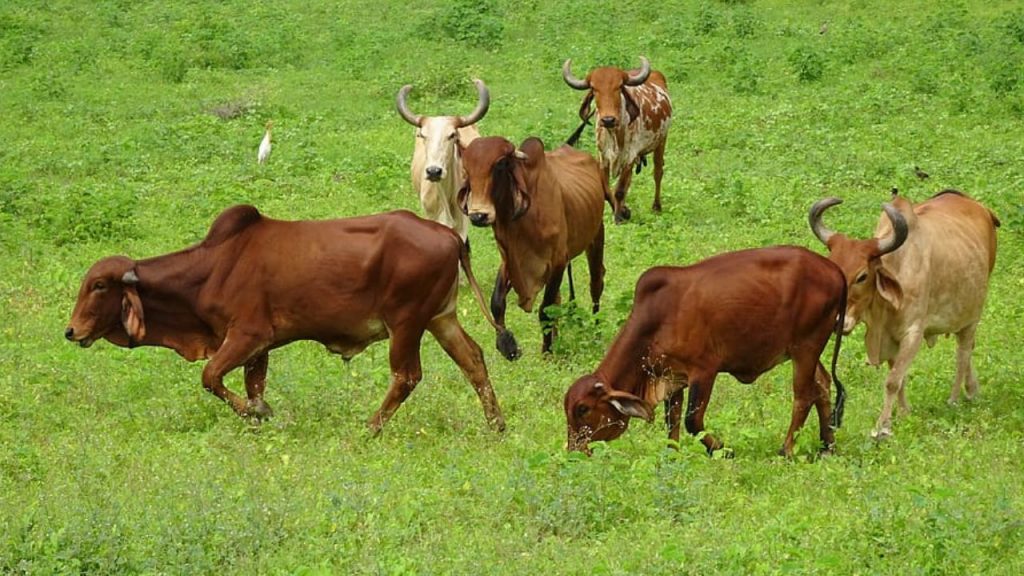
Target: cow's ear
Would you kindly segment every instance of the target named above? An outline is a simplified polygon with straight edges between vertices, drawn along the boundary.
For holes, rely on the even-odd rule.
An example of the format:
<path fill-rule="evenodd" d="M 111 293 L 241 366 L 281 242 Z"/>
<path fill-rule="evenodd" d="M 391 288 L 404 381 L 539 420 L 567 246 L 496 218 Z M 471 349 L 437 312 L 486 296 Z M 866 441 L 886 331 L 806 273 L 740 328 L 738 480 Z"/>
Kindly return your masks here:
<path fill-rule="evenodd" d="M 625 102 L 627 112 L 629 116 L 629 122 L 632 123 L 639 115 L 639 107 L 624 85 L 621 89 L 622 96 Z"/>
<path fill-rule="evenodd" d="M 135 285 L 137 278 L 135 282 L 126 282 L 123 288 L 122 311 L 121 318 L 124 329 L 131 341 L 140 342 L 144 339 L 146 332 L 143 307 Z"/>
<path fill-rule="evenodd" d="M 508 159 L 512 163 L 513 191 L 513 214 L 512 219 L 516 220 L 527 212 L 531 204 L 531 200 L 527 186 L 525 174 L 528 169 L 526 165 L 527 160 L 513 156 Z"/>
<path fill-rule="evenodd" d="M 879 266 L 876 271 L 875 278 L 876 288 L 879 295 L 893 306 L 896 310 L 900 309 L 903 295 L 901 286 L 899 282 L 885 267 Z"/>
<path fill-rule="evenodd" d="M 468 216 L 468 201 L 470 190 L 468 179 L 457 192 L 457 204 L 462 212 Z"/>
<path fill-rule="evenodd" d="M 650 423 L 653 419 L 653 409 L 641 398 L 629 393 L 613 389 L 609 390 L 607 400 L 616 410 L 625 416 L 641 418 Z"/>
<path fill-rule="evenodd" d="M 586 122 L 592 114 L 590 110 L 594 95 L 593 90 L 589 90 L 583 100 L 580 107 L 578 114 L 582 121 Z"/>

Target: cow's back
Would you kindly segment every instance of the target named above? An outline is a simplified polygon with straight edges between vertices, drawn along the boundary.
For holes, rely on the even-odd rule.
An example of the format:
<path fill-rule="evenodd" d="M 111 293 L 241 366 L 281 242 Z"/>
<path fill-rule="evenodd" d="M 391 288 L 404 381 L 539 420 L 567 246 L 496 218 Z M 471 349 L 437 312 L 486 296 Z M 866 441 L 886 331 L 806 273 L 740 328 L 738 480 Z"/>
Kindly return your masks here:
<path fill-rule="evenodd" d="M 945 192 L 914 206 L 912 215 L 907 213 L 907 203 L 896 204 L 907 218 L 909 227 L 907 240 L 899 249 L 882 257 L 882 265 L 894 274 L 901 284 L 904 300 L 899 311 L 903 324 L 921 322 L 928 335 L 956 332 L 979 319 L 986 299 L 990 274 L 993 268 L 996 254 L 996 226 L 998 221 L 988 209 L 974 200 L 955 192 Z M 890 234 L 892 227 L 888 217 L 882 217 L 876 230 L 876 237 Z"/>
<path fill-rule="evenodd" d="M 638 282 L 630 322 L 637 322 L 636 335 L 649 334 L 652 357 L 663 355 L 693 369 L 730 373 L 747 382 L 786 359 L 793 345 L 806 345 L 809 340 L 823 347 L 835 325 L 835 316 L 844 305 L 842 297 L 845 280 L 839 268 L 823 257 L 800 247 L 782 246 L 725 253 L 686 267 L 656 267 L 645 272 Z"/>
<path fill-rule="evenodd" d="M 329 339 L 323 332 L 363 329 L 368 322 L 386 322 L 383 312 L 395 313 L 410 306 L 436 308 L 438 313 L 449 304 L 457 288 L 459 240 L 456 234 L 441 224 L 420 218 L 406 210 L 369 216 L 321 221 L 284 221 L 265 218 L 225 245 L 217 257 L 222 261 L 220 278 L 214 278 L 208 293 L 231 294 L 228 304 L 217 304 L 231 307 L 228 315 L 249 314 L 248 308 L 268 313 L 275 330 L 285 332 L 294 328 L 304 330 L 289 338 Z"/>
<path fill-rule="evenodd" d="M 598 163 L 591 155 L 568 146 L 563 146 L 546 154 L 546 173 L 539 193 L 560 193 L 562 207 L 565 218 L 567 234 L 567 245 L 570 258 L 579 254 L 589 246 L 594 239 L 602 223 L 603 214 L 607 193 L 607 188 Z"/>

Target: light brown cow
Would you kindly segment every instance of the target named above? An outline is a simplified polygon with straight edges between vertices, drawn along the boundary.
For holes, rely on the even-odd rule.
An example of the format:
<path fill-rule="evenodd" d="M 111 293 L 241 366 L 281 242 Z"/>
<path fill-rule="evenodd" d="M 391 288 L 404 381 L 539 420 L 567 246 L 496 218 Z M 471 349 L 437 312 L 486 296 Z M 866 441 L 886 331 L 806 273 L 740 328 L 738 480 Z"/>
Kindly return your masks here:
<path fill-rule="evenodd" d="M 849 298 L 844 329 L 848 333 L 862 320 L 867 326 L 865 341 L 869 361 L 873 366 L 885 361 L 890 369 L 886 379 L 883 407 L 873 432 L 876 439 L 891 435 L 892 408 L 897 398 L 902 409 L 909 410 L 905 394 L 905 376 L 923 341 L 932 346 L 939 335 L 955 334 L 957 338 L 957 369 L 949 400 L 951 404 L 958 400 L 962 384 L 966 384 L 968 399 L 978 391 L 978 380 L 971 361 L 977 327 L 981 316 L 996 255 L 996 229 L 999 219 L 983 205 L 954 190 L 946 190 L 917 206 L 900 196 L 885 204 L 873 238 L 858 240 L 830 230 L 822 224 L 822 214 L 830 207 L 843 202 L 837 198 L 826 198 L 814 204 L 808 214 L 812 231 L 829 249 L 831 259 L 844 271 L 849 287 Z"/>
<path fill-rule="evenodd" d="M 487 113 L 490 101 L 488 89 L 480 79 L 473 79 L 479 95 L 476 108 L 467 116 L 425 116 L 413 114 L 408 107 L 407 98 L 412 86 L 404 85 L 396 97 L 396 108 L 402 118 L 416 128 L 413 158 L 411 164 L 411 177 L 414 188 L 418 193 L 423 211 L 427 218 L 441 223 L 455 230 L 463 241 L 468 244 L 468 221 L 457 205 L 456 196 L 463 183 L 463 174 L 459 151 L 480 136 L 475 124 Z"/>
<path fill-rule="evenodd" d="M 504 326 L 506 299 L 509 287 L 516 291 L 520 308 L 530 313 L 538 291 L 545 289 L 538 316 L 545 327 L 542 350 L 549 353 L 554 334 L 546 308 L 560 301 L 559 291 L 564 271 L 571 260 L 583 251 L 587 252 L 590 276 L 590 290 L 594 312 L 598 310 L 604 283 L 603 247 L 604 241 L 603 209 L 608 193 L 597 162 L 590 155 L 567 146 L 546 153 L 540 139 L 528 137 L 518 150 L 507 138 L 484 137 L 476 140 L 463 152 L 463 165 L 467 175 L 466 184 L 459 194 L 459 202 L 474 226 L 492 226 L 502 260 L 492 296 L 491 309 L 498 325 Z M 508 359 L 519 357 L 519 351 L 515 341 L 502 338 L 503 331 L 498 338 L 498 348 Z"/>
<path fill-rule="evenodd" d="M 652 71 L 648 60 L 641 56 L 641 69 L 628 71 L 613 67 L 594 68 L 582 81 L 571 73 L 571 60 L 566 60 L 563 66 L 563 78 L 568 85 L 579 90 L 588 90 L 578 113 L 585 123 L 592 114 L 591 107 L 596 101 L 596 137 L 600 163 L 607 184 L 611 175 L 617 176 L 613 208 L 617 223 L 630 219 L 630 211 L 625 202 L 634 169 L 638 172 L 641 166 L 646 165 L 646 155 L 653 152 L 655 193 L 652 209 L 661 212 L 661 184 L 663 173 L 665 147 L 672 114 L 672 105 L 664 75 L 658 71 Z"/>
<path fill-rule="evenodd" d="M 481 309 L 494 326 L 469 267 L 468 251 L 453 230 L 405 211 L 343 219 L 315 221 L 283 221 L 264 217 L 253 206 L 239 205 L 221 212 L 202 242 L 180 251 L 139 261 L 120 256 L 104 258 L 91 267 L 82 282 L 65 338 L 86 347 L 102 337 L 119 347 L 156 346 L 171 348 L 189 361 L 209 358 L 202 375 L 203 386 L 243 416 L 266 417 L 272 412 L 263 399 L 269 351 L 297 340 L 314 340 L 348 360 L 376 341 L 390 339 L 391 384 L 382 405 L 367 424 L 377 434 L 421 379 L 420 344 L 424 331 L 429 331 L 475 387 L 490 425 L 504 430 L 504 420 L 495 397 L 480 348 L 461 327 L 457 317 L 458 270 L 461 265 Z M 247 400 L 222 385 L 225 374 L 243 365 Z"/>

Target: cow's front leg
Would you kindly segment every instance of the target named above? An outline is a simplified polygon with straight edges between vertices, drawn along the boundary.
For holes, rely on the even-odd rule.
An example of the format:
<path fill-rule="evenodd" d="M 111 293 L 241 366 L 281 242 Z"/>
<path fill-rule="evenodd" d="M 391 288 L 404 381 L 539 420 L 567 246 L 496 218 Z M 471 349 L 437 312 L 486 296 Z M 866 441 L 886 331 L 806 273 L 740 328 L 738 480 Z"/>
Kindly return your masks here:
<path fill-rule="evenodd" d="M 542 353 L 546 354 L 550 353 L 553 341 L 557 334 L 557 328 L 554 321 L 549 315 L 547 311 L 548 306 L 560 303 L 560 288 L 564 273 L 565 267 L 564 265 L 552 269 L 550 278 L 546 286 L 543 298 L 538 314 L 543 333 L 543 338 Z"/>
<path fill-rule="evenodd" d="M 229 404 L 237 414 L 244 417 L 249 415 L 247 401 L 223 386 L 223 378 L 228 372 L 241 365 L 245 364 L 258 355 L 260 350 L 266 346 L 264 339 L 255 334 L 236 329 L 230 329 L 227 334 L 221 346 L 205 366 L 202 375 L 202 381 L 205 388 L 212 393 Z"/>
<path fill-rule="evenodd" d="M 695 436 L 704 431 L 704 414 L 710 398 L 715 379 L 715 375 L 704 375 L 700 376 L 692 376 L 689 383 L 688 405 L 684 421 L 687 432 Z M 723 444 L 710 434 L 705 433 L 700 439 L 706 450 L 710 457 L 715 450 L 722 448 Z"/>
<path fill-rule="evenodd" d="M 507 273 L 505 264 L 503 261 L 499 268 L 491 298 L 491 311 L 496 324 L 501 327 L 496 340 L 496 347 L 507 360 L 515 360 L 521 356 L 521 352 L 512 333 L 505 328 L 505 314 L 507 302 L 507 296 L 511 285 Z"/>
<path fill-rule="evenodd" d="M 245 363 L 244 371 L 247 396 L 246 412 L 248 416 L 261 420 L 273 416 L 273 410 L 263 399 L 265 388 L 269 354 L 264 352 Z"/>
<path fill-rule="evenodd" d="M 686 388 L 681 387 L 664 400 L 665 418 L 669 439 L 678 445 L 680 437 L 680 427 L 682 412 L 682 405 Z"/>
<path fill-rule="evenodd" d="M 616 201 L 617 207 L 615 215 L 615 220 L 616 224 L 620 224 L 631 219 L 631 212 L 626 203 L 625 199 L 629 189 L 632 177 L 632 166 L 627 165 L 621 172 L 617 180 L 614 196 Z"/>
<path fill-rule="evenodd" d="M 872 432 L 872 438 L 883 439 L 891 435 L 892 415 L 893 407 L 899 395 L 905 393 L 903 389 L 905 377 L 910 364 L 916 355 L 921 345 L 923 339 L 919 330 L 913 329 L 900 341 L 899 351 L 891 363 L 889 372 L 886 376 L 883 406 L 875 428 Z"/>
<path fill-rule="evenodd" d="M 390 385 L 382 405 L 368 420 L 367 425 L 373 435 L 378 435 L 386 423 L 411 393 L 422 378 L 422 372 L 420 360 L 420 346 L 423 329 L 410 329 L 405 331 L 393 333 L 390 340 L 389 359 L 391 371 Z"/>

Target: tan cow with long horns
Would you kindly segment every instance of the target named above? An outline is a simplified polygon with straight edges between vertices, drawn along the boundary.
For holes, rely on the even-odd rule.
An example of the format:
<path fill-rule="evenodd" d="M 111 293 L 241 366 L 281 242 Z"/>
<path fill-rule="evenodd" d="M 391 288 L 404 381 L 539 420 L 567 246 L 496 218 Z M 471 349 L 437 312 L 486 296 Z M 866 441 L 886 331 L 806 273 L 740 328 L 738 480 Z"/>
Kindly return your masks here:
<path fill-rule="evenodd" d="M 958 400 L 962 384 L 966 384 L 968 399 L 978 392 L 978 379 L 971 362 L 976 330 L 981 316 L 996 255 L 996 229 L 1000 224 L 998 218 L 983 205 L 955 190 L 946 190 L 926 201 L 915 205 L 900 196 L 885 204 L 873 238 L 862 240 L 854 239 L 826 228 L 820 219 L 827 209 L 842 202 L 839 198 L 825 198 L 810 208 L 809 221 L 813 232 L 830 250 L 830 259 L 844 271 L 849 288 L 844 330 L 847 334 L 862 320 L 866 325 L 865 341 L 869 362 L 874 366 L 885 360 L 890 368 L 886 381 L 883 407 L 872 435 L 879 439 L 890 435 L 893 405 L 897 398 L 903 411 L 910 410 L 905 395 L 905 378 L 910 364 L 925 340 L 931 347 L 939 335 L 955 333 L 957 340 L 957 371 L 949 399 L 950 404 Z"/>
<path fill-rule="evenodd" d="M 415 148 L 411 165 L 411 177 L 414 189 L 419 193 L 422 209 L 427 218 L 442 223 L 455 230 L 463 241 L 468 244 L 468 220 L 457 205 L 456 196 L 463 183 L 463 175 L 459 150 L 480 136 L 475 125 L 488 111 L 490 101 L 489 92 L 482 80 L 474 79 L 478 94 L 477 107 L 468 116 L 424 116 L 415 114 L 408 108 L 407 97 L 413 86 L 404 85 L 396 97 L 396 107 L 401 117 L 416 128 Z"/>
<path fill-rule="evenodd" d="M 592 114 L 591 108 L 596 102 L 596 137 L 600 163 L 608 187 L 612 173 L 618 177 L 614 195 L 614 208 L 616 223 L 630 219 L 630 211 L 625 202 L 634 169 L 639 172 L 641 166 L 646 165 L 646 155 L 653 153 L 655 192 L 652 210 L 661 212 L 661 184 L 663 173 L 665 145 L 672 114 L 672 105 L 664 75 L 658 71 L 652 71 L 648 59 L 641 57 L 641 69 L 628 71 L 613 67 L 594 68 L 582 81 L 571 73 L 571 60 L 566 60 L 563 66 L 563 78 L 571 88 L 588 91 L 580 107 L 579 116 L 585 123 Z"/>

